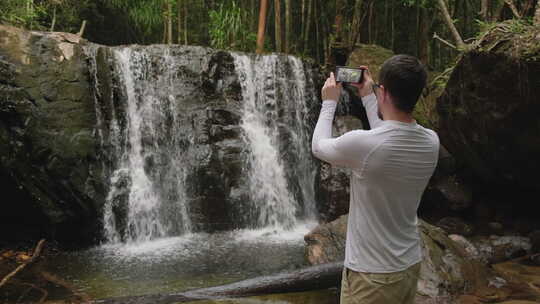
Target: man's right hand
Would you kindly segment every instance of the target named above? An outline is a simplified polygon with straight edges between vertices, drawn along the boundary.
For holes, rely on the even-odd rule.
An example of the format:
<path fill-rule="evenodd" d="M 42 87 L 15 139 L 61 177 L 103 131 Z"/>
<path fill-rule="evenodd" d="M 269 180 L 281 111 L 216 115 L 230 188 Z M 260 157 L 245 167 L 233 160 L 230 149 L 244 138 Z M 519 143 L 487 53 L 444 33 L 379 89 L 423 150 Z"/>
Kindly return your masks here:
<path fill-rule="evenodd" d="M 373 93 L 373 89 L 372 86 L 374 82 L 369 70 L 367 66 L 362 66 L 358 67 L 364 70 L 363 79 L 362 83 L 356 84 L 350 84 L 353 86 L 357 88 L 359 93 L 360 97 L 364 97 L 369 95 Z"/>

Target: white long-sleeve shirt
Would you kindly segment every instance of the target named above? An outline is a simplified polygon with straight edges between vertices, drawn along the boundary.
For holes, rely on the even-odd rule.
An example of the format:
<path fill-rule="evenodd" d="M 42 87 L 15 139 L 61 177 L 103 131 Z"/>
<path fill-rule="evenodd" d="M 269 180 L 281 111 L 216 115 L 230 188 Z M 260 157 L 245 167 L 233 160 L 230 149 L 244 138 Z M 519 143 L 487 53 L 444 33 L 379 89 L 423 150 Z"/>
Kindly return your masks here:
<path fill-rule="evenodd" d="M 362 98 L 372 130 L 352 130 L 339 137 L 332 139 L 332 124 L 337 102 L 330 100 L 323 101 L 321 112 L 313 135 L 312 150 L 316 157 L 333 165 L 348 167 L 352 169 L 350 181 L 350 206 L 346 242 L 345 267 L 360 272 L 386 273 L 400 271 L 421 261 L 422 257 L 417 215 L 417 211 L 422 194 L 437 164 L 439 148 L 439 140 L 436 133 L 419 125 L 415 122 L 411 123 L 379 119 L 377 112 L 377 102 L 375 94 Z"/>

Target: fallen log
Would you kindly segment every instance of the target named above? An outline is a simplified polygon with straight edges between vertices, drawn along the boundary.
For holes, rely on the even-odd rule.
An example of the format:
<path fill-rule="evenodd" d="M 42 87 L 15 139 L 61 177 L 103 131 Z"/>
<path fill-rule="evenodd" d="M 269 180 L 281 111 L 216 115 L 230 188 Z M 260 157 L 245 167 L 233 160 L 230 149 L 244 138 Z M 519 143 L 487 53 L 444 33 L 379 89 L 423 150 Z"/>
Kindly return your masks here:
<path fill-rule="evenodd" d="M 183 303 L 191 301 L 204 299 L 227 298 L 253 296 L 266 294 L 298 292 L 324 289 L 339 286 L 341 279 L 341 274 L 343 267 L 343 263 L 339 262 L 313 266 L 291 272 L 259 277 L 219 286 L 192 290 L 180 293 L 133 296 L 120 297 L 97 300 L 93 303 L 114 304 L 156 304 Z"/>

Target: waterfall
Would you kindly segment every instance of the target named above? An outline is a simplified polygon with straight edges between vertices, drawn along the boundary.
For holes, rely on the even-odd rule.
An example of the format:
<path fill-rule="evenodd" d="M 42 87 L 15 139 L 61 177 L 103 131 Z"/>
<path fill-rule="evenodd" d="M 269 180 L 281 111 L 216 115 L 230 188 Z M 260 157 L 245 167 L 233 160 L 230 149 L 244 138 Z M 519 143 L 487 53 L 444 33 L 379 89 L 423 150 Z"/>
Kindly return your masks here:
<path fill-rule="evenodd" d="M 214 230 L 215 225 L 226 223 L 222 229 L 249 228 L 270 228 L 274 230 L 291 230 L 301 221 L 316 219 L 314 186 L 317 167 L 311 156 L 310 139 L 314 124 L 313 111 L 316 95 L 314 88 L 312 70 L 296 57 L 281 55 L 253 56 L 245 54 L 221 52 L 199 47 L 132 46 L 87 50 L 96 101 L 97 137 L 100 141 L 103 176 L 107 190 L 103 212 L 104 235 L 107 243 L 140 242 L 170 236 L 176 236 L 192 232 Z"/>
<path fill-rule="evenodd" d="M 249 185 L 252 202 L 259 216 L 254 221 L 251 226 L 289 229 L 295 226 L 298 217 L 315 219 L 315 208 L 314 185 L 316 169 L 311 159 L 309 125 L 309 103 L 313 102 L 315 97 L 312 84 L 309 91 L 307 84 L 306 71 L 301 61 L 295 57 L 273 55 L 252 57 L 244 54 L 234 54 L 235 62 L 242 89 L 243 101 L 242 126 L 245 141 L 251 153 L 248 158 L 249 172 Z M 304 214 L 299 214 L 302 202 Z"/>
<path fill-rule="evenodd" d="M 114 110 L 109 127 L 111 144 L 115 158 L 114 167 L 110 175 L 110 188 L 106 201 L 104 213 L 104 227 L 106 239 L 110 242 L 139 242 L 165 236 L 182 234 L 191 230 L 184 190 L 186 162 L 179 147 L 185 132 L 178 120 L 177 104 L 173 95 L 173 89 L 176 79 L 174 73 L 174 61 L 165 49 L 158 67 L 164 70 L 152 71 L 148 54 L 141 50 L 133 50 L 129 48 L 113 49 L 117 72 L 124 87 L 125 97 L 125 123 Z"/>

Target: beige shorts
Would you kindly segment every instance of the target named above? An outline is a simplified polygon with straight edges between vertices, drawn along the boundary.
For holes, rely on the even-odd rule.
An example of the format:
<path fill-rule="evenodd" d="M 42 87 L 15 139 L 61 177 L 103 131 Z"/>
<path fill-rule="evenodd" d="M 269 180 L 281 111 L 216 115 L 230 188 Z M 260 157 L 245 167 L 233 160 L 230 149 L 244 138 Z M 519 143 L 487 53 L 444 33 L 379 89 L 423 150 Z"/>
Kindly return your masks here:
<path fill-rule="evenodd" d="M 340 304 L 413 304 L 416 295 L 418 279 L 420 271 L 420 262 L 402 271 L 391 273 L 366 273 L 353 271 L 345 267 L 342 274 L 341 295 Z"/>

